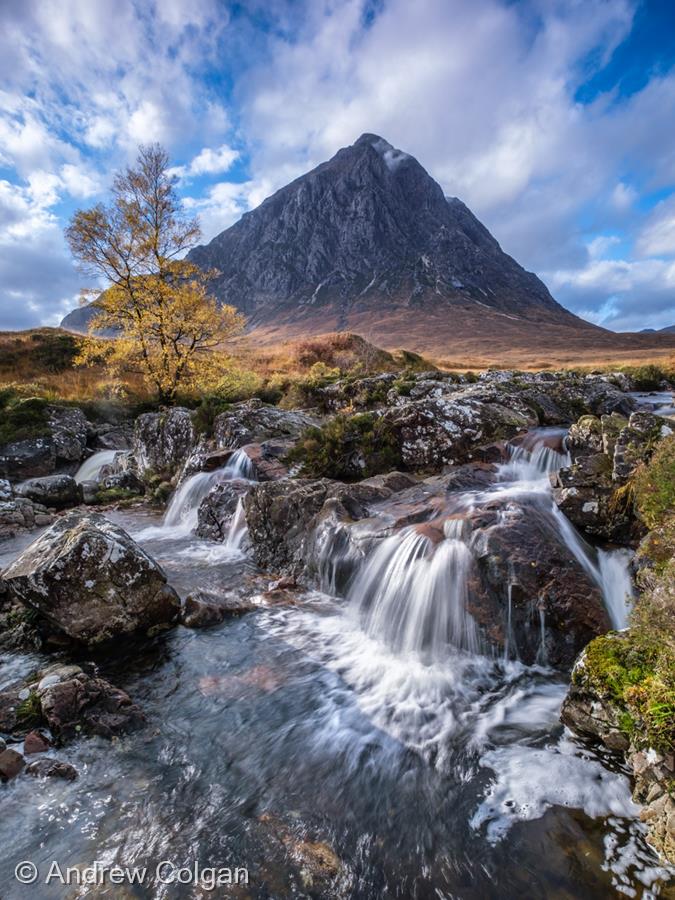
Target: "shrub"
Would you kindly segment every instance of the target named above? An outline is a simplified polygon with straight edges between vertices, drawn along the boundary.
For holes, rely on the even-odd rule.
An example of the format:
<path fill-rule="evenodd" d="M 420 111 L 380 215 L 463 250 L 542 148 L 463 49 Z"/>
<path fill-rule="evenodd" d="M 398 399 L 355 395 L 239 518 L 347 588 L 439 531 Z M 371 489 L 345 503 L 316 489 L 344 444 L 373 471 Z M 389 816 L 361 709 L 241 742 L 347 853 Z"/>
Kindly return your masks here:
<path fill-rule="evenodd" d="M 655 364 L 644 364 L 646 365 L 624 367 L 622 370 L 633 379 L 636 390 L 643 391 L 648 391 L 657 390 L 663 381 L 667 381 L 673 377 L 673 372 Z"/>
<path fill-rule="evenodd" d="M 321 427 L 313 427 L 307 430 L 287 457 L 291 463 L 300 463 L 303 473 L 315 477 L 328 477 L 347 481 L 356 480 L 398 468 L 401 463 L 400 451 L 397 439 L 386 420 L 373 413 L 361 413 L 351 416 L 339 414 Z"/>

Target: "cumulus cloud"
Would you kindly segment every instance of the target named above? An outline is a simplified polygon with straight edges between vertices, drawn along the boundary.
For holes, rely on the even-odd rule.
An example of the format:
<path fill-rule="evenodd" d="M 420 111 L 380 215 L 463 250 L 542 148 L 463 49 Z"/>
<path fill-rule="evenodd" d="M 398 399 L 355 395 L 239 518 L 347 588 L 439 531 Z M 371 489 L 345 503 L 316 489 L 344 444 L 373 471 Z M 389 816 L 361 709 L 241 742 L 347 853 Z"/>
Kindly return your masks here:
<path fill-rule="evenodd" d="M 229 170 L 233 164 L 239 157 L 239 152 L 228 145 L 223 143 L 218 149 L 203 148 L 191 161 L 188 165 L 171 167 L 171 173 L 181 179 L 186 180 L 196 176 L 220 174 Z"/>

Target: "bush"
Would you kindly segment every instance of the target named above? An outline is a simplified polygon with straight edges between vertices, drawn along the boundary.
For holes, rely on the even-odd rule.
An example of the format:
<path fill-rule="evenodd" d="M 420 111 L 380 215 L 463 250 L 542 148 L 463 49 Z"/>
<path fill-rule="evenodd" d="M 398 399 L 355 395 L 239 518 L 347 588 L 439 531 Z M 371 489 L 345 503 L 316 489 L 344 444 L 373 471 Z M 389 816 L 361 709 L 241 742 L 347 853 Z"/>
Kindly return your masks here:
<path fill-rule="evenodd" d="M 647 391 L 658 390 L 662 382 L 671 380 L 674 374 L 671 368 L 666 369 L 660 366 L 653 364 L 644 364 L 646 365 L 623 367 L 622 371 L 633 379 L 636 391 Z"/>
<path fill-rule="evenodd" d="M 352 416 L 338 415 L 322 426 L 308 429 L 290 453 L 288 459 L 292 463 L 300 463 L 303 474 L 315 477 L 326 477 L 349 481 L 356 480 L 395 469 L 401 466 L 400 449 L 395 435 L 386 421 L 373 413 L 361 413 Z"/>

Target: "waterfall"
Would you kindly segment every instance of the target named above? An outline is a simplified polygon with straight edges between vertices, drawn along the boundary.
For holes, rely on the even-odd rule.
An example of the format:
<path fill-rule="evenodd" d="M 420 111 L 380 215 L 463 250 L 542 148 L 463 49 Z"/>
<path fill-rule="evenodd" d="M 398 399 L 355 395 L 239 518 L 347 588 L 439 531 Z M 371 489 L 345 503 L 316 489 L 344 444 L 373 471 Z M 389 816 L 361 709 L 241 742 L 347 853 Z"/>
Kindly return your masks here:
<path fill-rule="evenodd" d="M 508 480 L 519 481 L 531 481 L 544 478 L 549 474 L 571 464 L 571 457 L 568 452 L 562 453 L 547 445 L 542 440 L 529 449 L 523 446 L 507 445 L 509 453 L 509 461 L 499 467 L 500 476 Z"/>
<path fill-rule="evenodd" d="M 236 509 L 231 521 L 225 545 L 228 550 L 240 550 L 248 532 L 243 501 L 243 500 L 240 496 Z"/>
<path fill-rule="evenodd" d="M 173 495 L 164 517 L 162 528 L 171 531 L 171 537 L 187 536 L 196 528 L 198 521 L 198 512 L 201 502 L 215 484 L 229 480 L 252 480 L 253 467 L 250 459 L 242 448 L 232 454 L 225 466 L 212 472 L 199 472 L 186 479 Z"/>
<path fill-rule="evenodd" d="M 599 563 L 598 568 L 603 594 L 612 625 L 616 629 L 620 630 L 627 627 L 630 608 L 633 595 L 633 588 L 629 565 L 633 554 L 627 550 L 601 551 L 599 553 Z"/>
<path fill-rule="evenodd" d="M 119 451 L 115 450 L 104 450 L 96 453 L 83 462 L 75 474 L 74 478 L 77 483 L 81 483 L 87 481 L 95 480 L 103 466 L 111 464 Z"/>
<path fill-rule="evenodd" d="M 444 526 L 444 537 L 435 544 L 429 537 L 412 527 L 386 538 L 362 566 L 349 591 L 348 598 L 362 619 L 364 630 L 374 637 L 382 639 L 398 652 L 418 652 L 437 661 L 446 655 L 448 645 L 476 653 L 479 649 L 478 631 L 473 620 L 466 610 L 468 594 L 468 581 L 473 559 L 466 541 L 466 523 L 460 519 L 448 519 Z"/>

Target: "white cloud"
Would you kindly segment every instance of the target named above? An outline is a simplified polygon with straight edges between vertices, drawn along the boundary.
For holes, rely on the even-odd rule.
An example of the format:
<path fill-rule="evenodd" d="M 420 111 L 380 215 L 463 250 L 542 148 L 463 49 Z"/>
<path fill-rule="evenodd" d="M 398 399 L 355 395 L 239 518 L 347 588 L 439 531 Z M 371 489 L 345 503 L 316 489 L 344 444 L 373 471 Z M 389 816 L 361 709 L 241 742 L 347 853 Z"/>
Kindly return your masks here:
<path fill-rule="evenodd" d="M 215 150 L 204 148 L 185 166 L 175 166 L 170 170 L 172 174 L 182 179 L 189 179 L 195 176 L 207 174 L 219 174 L 227 171 L 239 157 L 239 152 L 228 145 L 224 144 Z"/>
<path fill-rule="evenodd" d="M 646 256 L 675 255 L 675 195 L 657 205 L 653 211 L 638 238 L 637 246 L 640 252 Z"/>

